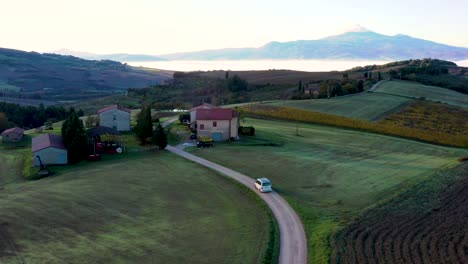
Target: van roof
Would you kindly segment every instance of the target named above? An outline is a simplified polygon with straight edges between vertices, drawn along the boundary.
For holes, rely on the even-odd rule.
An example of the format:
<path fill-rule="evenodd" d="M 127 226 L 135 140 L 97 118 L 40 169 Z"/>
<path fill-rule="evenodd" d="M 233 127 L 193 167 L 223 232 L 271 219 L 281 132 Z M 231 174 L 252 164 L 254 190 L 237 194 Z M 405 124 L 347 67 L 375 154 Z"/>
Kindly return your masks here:
<path fill-rule="evenodd" d="M 266 178 L 261 178 L 257 179 L 260 180 L 262 182 L 270 182 L 270 180 Z"/>

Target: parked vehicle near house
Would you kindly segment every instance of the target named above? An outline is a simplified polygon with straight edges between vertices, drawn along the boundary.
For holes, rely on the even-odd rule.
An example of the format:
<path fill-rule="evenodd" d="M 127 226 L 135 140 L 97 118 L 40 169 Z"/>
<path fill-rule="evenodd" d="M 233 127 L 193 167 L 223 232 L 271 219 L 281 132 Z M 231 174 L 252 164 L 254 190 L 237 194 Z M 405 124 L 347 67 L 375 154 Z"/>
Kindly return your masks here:
<path fill-rule="evenodd" d="M 213 143 L 210 142 L 198 141 L 197 146 L 199 148 L 213 147 Z"/>
<path fill-rule="evenodd" d="M 270 180 L 266 178 L 257 178 L 255 182 L 255 188 L 259 190 L 261 192 L 271 192 L 272 190 L 272 186 Z"/>

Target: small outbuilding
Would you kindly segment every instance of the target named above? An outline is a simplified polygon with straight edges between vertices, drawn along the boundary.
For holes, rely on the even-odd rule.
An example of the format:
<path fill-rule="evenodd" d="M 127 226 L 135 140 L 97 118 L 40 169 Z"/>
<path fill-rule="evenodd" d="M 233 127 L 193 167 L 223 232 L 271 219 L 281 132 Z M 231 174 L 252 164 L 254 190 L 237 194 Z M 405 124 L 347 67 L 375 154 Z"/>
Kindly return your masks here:
<path fill-rule="evenodd" d="M 119 105 L 111 105 L 111 106 L 98 110 L 99 122 L 100 126 L 111 127 L 118 131 L 130 131 L 131 110 L 123 107 Z"/>
<path fill-rule="evenodd" d="M 53 134 L 44 134 L 39 136 L 32 138 L 32 152 L 33 162 L 34 166 L 40 166 L 42 161 L 42 165 L 62 165 L 68 163 L 67 149 L 63 143 L 63 140 L 61 136 Z"/>
<path fill-rule="evenodd" d="M 14 127 L 6 130 L 1 133 L 3 143 L 4 142 L 18 142 L 22 140 L 24 136 L 24 129 L 18 127 Z"/>

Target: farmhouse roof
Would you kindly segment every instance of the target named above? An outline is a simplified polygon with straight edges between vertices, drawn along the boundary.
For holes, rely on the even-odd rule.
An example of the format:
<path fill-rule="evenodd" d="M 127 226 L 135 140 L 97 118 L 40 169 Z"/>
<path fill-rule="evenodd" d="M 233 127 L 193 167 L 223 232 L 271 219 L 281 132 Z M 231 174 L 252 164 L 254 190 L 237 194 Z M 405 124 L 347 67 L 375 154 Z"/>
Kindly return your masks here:
<path fill-rule="evenodd" d="M 10 133 L 12 133 L 23 134 L 24 133 L 24 129 L 18 127 L 14 127 L 14 128 L 7 129 L 0 134 L 2 135 Z"/>
<path fill-rule="evenodd" d="M 105 134 L 116 135 L 120 135 L 120 132 L 113 128 L 104 126 L 100 126 L 92 128 L 91 128 L 86 131 L 88 132 L 86 132 L 89 137 L 93 137 L 100 136 Z"/>
<path fill-rule="evenodd" d="M 117 105 L 112 105 L 101 109 L 97 111 L 98 114 L 114 109 L 116 109 L 130 113 L 131 113 L 131 110 L 127 108 L 125 108 L 121 106 L 116 104 Z"/>
<path fill-rule="evenodd" d="M 199 109 L 197 110 L 196 119 L 199 120 L 232 120 L 233 117 L 237 117 L 238 113 L 235 111 L 231 109 L 225 109 L 220 108 L 216 109 Z"/>
<path fill-rule="evenodd" d="M 204 104 L 197 106 L 190 109 L 189 111 L 192 111 L 202 109 L 220 109 L 220 107 L 215 106 L 211 104 L 206 103 L 202 103 Z"/>
<path fill-rule="evenodd" d="M 50 147 L 52 147 L 60 149 L 66 149 L 65 145 L 63 144 L 63 140 L 61 136 L 53 134 L 47 134 L 49 133 L 32 138 L 32 152 L 34 152 Z"/>

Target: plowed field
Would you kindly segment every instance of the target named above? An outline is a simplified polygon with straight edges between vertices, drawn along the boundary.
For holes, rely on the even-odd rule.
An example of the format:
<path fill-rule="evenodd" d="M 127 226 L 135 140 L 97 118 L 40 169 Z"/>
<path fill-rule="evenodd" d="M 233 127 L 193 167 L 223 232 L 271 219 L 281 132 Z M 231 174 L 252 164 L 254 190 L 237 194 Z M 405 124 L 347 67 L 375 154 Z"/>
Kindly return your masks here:
<path fill-rule="evenodd" d="M 337 250 L 332 257 L 332 263 L 468 263 L 468 164 L 463 164 L 449 171 L 445 175 L 441 174 L 409 191 L 394 201 L 372 210 L 364 217 L 351 225 L 338 235 L 336 241 Z M 454 174 L 457 180 L 450 183 L 449 178 L 453 179 Z"/>

